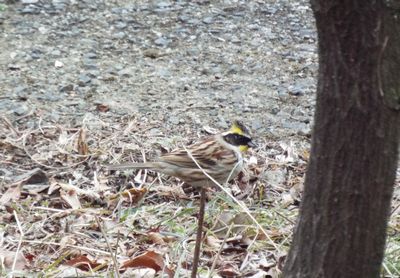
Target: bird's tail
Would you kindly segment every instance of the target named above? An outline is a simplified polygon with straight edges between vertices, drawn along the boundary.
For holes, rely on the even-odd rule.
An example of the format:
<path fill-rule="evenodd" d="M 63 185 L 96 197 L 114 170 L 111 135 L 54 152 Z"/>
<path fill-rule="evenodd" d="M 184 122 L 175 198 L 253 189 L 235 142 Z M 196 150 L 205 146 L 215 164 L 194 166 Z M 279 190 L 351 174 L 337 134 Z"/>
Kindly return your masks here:
<path fill-rule="evenodd" d="M 150 162 L 147 162 L 143 163 L 127 163 L 121 164 L 109 165 L 105 166 L 107 170 L 120 170 L 137 169 L 156 169 L 157 167 L 158 166 L 154 164 L 156 163 Z"/>

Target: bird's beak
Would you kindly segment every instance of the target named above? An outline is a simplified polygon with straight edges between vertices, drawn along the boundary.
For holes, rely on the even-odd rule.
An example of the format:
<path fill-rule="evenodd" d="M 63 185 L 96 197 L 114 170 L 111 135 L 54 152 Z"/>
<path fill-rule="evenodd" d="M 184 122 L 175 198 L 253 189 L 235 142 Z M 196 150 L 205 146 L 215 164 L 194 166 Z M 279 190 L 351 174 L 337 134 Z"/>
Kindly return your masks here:
<path fill-rule="evenodd" d="M 251 141 L 246 144 L 251 148 L 255 148 L 258 146 L 253 142 Z"/>

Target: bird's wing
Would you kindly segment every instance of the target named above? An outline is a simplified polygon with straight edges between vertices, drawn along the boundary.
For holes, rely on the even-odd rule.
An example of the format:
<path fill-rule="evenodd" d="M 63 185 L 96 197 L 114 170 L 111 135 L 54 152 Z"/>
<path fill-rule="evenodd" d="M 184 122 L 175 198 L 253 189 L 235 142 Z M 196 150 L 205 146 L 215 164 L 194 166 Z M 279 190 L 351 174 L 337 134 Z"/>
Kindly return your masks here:
<path fill-rule="evenodd" d="M 161 156 L 159 160 L 160 161 L 166 162 L 182 168 L 198 169 L 199 168 L 190 156 L 189 156 L 187 151 L 191 153 L 193 157 L 200 166 L 200 167 L 204 169 L 217 168 L 226 162 L 230 162 L 231 163 L 237 159 L 235 152 L 231 150 L 225 148 L 220 144 L 212 138 L 210 138 L 203 141 L 187 147 L 187 150 L 184 149 L 178 149 L 167 154 Z"/>
<path fill-rule="evenodd" d="M 167 154 L 163 155 L 159 158 L 159 161 L 166 162 L 182 168 L 188 168 L 193 169 L 198 167 L 191 157 L 189 156 L 187 151 L 184 149 L 179 149 L 171 152 Z M 189 148 L 188 150 L 199 164 L 202 168 L 209 168 L 210 166 L 215 165 L 214 161 L 203 156 L 192 152 Z"/>

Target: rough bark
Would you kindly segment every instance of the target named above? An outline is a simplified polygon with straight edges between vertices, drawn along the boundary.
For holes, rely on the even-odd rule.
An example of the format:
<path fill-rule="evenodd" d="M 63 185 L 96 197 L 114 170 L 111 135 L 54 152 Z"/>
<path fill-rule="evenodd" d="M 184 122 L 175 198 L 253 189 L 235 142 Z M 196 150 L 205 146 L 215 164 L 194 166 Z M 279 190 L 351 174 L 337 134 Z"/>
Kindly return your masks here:
<path fill-rule="evenodd" d="M 284 277 L 379 277 L 384 251 L 387 223 L 390 211 L 390 206 L 397 165 L 400 129 L 400 13 L 397 9 L 395 1 L 351 0 L 314 0 L 312 4 L 317 26 L 319 42 L 319 71 L 316 109 L 310 160 L 306 176 L 304 193 L 298 222 L 295 232 L 292 245 L 285 263 Z"/>

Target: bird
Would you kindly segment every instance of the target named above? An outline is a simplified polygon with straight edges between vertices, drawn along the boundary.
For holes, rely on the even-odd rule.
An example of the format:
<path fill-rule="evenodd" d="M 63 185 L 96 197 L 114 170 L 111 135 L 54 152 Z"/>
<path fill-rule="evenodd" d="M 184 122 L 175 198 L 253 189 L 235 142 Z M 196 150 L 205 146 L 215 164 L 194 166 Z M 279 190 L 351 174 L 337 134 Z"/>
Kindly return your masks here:
<path fill-rule="evenodd" d="M 221 185 L 233 179 L 242 171 L 243 165 L 243 158 L 242 153 L 246 151 L 250 148 L 256 147 L 248 130 L 242 122 L 238 121 L 234 121 L 231 127 L 228 131 L 208 137 L 190 146 L 176 149 L 171 152 L 162 155 L 151 162 L 110 165 L 106 168 L 109 170 L 144 169 L 152 170 L 167 175 L 176 177 L 193 187 L 200 187 L 200 206 L 198 218 L 198 224 L 191 277 L 197 277 L 197 270 L 199 265 L 203 223 L 204 219 L 206 199 L 206 191 L 209 186 L 213 184 L 209 176 L 211 177 Z"/>
<path fill-rule="evenodd" d="M 225 132 L 207 137 L 196 143 L 185 148 L 179 148 L 170 152 L 160 156 L 152 162 L 119 164 L 106 166 L 108 170 L 147 169 L 178 178 L 184 182 L 194 187 L 202 187 L 212 184 L 210 178 L 203 173 L 205 172 L 220 184 L 224 184 L 229 181 L 234 179 L 243 169 L 243 158 L 242 153 L 256 146 L 251 138 L 249 131 L 243 123 L 239 121 L 234 121 L 230 129 Z"/>

